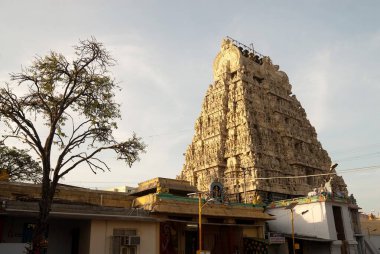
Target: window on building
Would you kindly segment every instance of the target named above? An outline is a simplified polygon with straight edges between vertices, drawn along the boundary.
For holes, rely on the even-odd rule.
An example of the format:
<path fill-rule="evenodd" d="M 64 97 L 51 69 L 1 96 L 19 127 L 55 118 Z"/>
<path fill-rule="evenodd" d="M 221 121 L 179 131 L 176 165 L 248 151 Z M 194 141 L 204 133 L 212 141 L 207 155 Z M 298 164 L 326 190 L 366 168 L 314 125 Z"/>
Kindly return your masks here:
<path fill-rule="evenodd" d="M 137 232 L 135 229 L 119 228 L 115 228 L 114 230 L 113 228 L 112 245 L 112 254 L 136 254 L 137 252 L 137 244 L 139 244 L 140 240 L 137 235 L 136 236 Z"/>

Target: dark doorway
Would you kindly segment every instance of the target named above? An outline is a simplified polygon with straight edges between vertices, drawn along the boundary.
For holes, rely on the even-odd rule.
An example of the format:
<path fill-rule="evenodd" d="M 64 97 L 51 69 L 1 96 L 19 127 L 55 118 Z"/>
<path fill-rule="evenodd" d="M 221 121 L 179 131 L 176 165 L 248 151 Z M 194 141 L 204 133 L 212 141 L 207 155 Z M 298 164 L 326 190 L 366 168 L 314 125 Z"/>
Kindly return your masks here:
<path fill-rule="evenodd" d="M 333 213 L 335 226 L 337 234 L 337 238 L 338 240 L 342 240 L 341 251 L 342 254 L 346 254 L 347 252 L 347 248 L 345 239 L 344 226 L 343 222 L 342 215 L 341 207 L 337 206 L 333 206 Z"/>
<path fill-rule="evenodd" d="M 71 250 L 71 254 L 79 254 L 79 244 L 80 232 L 79 228 L 76 228 L 72 229 L 71 236 L 72 238 L 71 243 L 72 241 Z"/>
<path fill-rule="evenodd" d="M 196 231 L 185 231 L 185 254 L 194 254 L 198 248 L 198 232 Z"/>
<path fill-rule="evenodd" d="M 343 223 L 341 207 L 337 206 L 333 206 L 333 213 L 335 225 L 336 230 L 337 234 L 337 239 L 342 241 L 345 240 L 344 226 Z"/>

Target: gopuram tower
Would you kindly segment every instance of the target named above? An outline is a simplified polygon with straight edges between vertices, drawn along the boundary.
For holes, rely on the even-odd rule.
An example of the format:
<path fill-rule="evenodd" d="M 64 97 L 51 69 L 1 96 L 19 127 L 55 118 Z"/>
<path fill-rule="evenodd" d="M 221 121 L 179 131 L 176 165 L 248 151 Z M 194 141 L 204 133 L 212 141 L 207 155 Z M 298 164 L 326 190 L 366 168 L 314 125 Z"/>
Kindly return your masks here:
<path fill-rule="evenodd" d="M 225 195 L 232 201 L 242 201 L 251 202 L 259 197 L 266 201 L 283 199 L 306 195 L 314 188 L 321 186 L 329 176 L 297 177 L 330 173 L 331 160 L 328 154 L 317 139 L 316 131 L 307 118 L 305 111 L 296 97 L 291 91 L 292 87 L 285 72 L 279 70 L 279 66 L 272 63 L 270 57 L 262 56 L 254 51 L 252 47 L 248 47 L 230 38 L 223 40 L 220 51 L 214 61 L 213 68 L 214 83 L 209 86 L 202 107 L 201 113 L 195 124 L 195 135 L 185 154 L 185 163 L 182 171 L 178 178 L 188 180 L 200 190 L 207 191 L 212 181 L 220 181 L 224 186 Z M 338 176 L 338 185 L 341 190 L 346 192 L 344 180 Z"/>

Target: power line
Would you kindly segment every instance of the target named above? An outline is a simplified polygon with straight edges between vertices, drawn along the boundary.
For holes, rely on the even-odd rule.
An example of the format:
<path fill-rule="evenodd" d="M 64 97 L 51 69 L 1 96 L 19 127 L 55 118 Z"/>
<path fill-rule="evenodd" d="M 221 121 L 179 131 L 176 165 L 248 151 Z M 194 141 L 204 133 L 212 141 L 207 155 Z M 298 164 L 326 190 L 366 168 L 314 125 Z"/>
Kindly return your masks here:
<path fill-rule="evenodd" d="M 371 143 L 373 144 L 361 145 L 357 146 L 346 149 L 341 149 L 333 150 L 328 153 L 333 154 L 342 154 L 336 159 L 334 160 L 339 161 L 348 161 L 360 159 L 364 157 L 380 155 L 380 150 L 379 152 L 369 153 L 358 155 L 354 155 L 346 157 L 343 157 L 343 160 L 338 158 L 344 156 L 344 154 L 349 154 L 352 152 L 360 151 L 364 149 L 365 148 L 376 147 L 380 145 L 380 143 Z M 144 135 L 143 137 L 148 139 L 165 136 L 169 136 L 178 135 L 185 132 L 194 131 L 194 128 L 187 128 L 181 130 L 165 132 L 164 133 L 150 134 Z M 334 157 L 336 156 L 331 156 Z"/>
<path fill-rule="evenodd" d="M 176 135 L 180 133 L 188 132 L 189 131 L 194 130 L 192 129 L 184 129 L 179 131 L 173 132 L 169 132 L 157 134 L 148 135 L 144 136 L 147 138 L 151 138 L 163 136 Z"/>
<path fill-rule="evenodd" d="M 117 181 L 116 181 L 65 181 L 62 183 L 135 183 L 133 182 Z"/>
<path fill-rule="evenodd" d="M 358 168 L 354 168 L 341 171 L 332 173 L 328 173 L 316 174 L 309 175 L 289 176 L 285 176 L 265 177 L 255 177 L 254 180 L 262 180 L 281 179 L 292 179 L 303 178 L 314 177 L 332 175 L 338 175 L 338 173 L 341 174 L 355 172 L 365 170 L 376 169 L 380 169 L 380 165 L 376 165 L 372 166 Z M 227 178 L 225 177 L 221 179 L 228 179 L 233 180 L 242 179 L 240 178 Z"/>
<path fill-rule="evenodd" d="M 336 154 L 343 153 L 347 153 L 359 151 L 363 150 L 365 148 L 375 147 L 380 146 L 380 143 L 376 142 L 378 143 L 374 143 L 365 145 L 360 145 L 355 147 L 339 149 L 335 150 L 331 150 L 330 153 L 333 154 L 338 153 Z"/>
<path fill-rule="evenodd" d="M 337 173 L 325 173 L 323 174 L 315 174 L 311 175 L 293 176 L 284 176 L 266 177 L 255 177 L 254 180 L 263 180 L 280 179 L 287 179 L 304 178 L 311 177 L 322 176 L 333 175 L 337 175 Z M 227 178 L 225 177 L 221 179 L 233 179 L 231 180 L 242 179 L 240 178 Z"/>
<path fill-rule="evenodd" d="M 342 159 L 335 159 L 338 161 L 349 161 L 359 159 L 370 156 L 371 157 L 377 157 L 375 156 L 380 155 L 380 152 L 375 152 L 373 153 L 368 153 L 359 155 L 355 155 L 348 157 L 346 157 Z"/>
<path fill-rule="evenodd" d="M 322 176 L 333 175 L 349 173 L 374 169 L 380 169 L 380 165 L 374 165 L 372 166 L 371 166 L 355 168 L 348 169 L 337 172 L 331 173 L 315 174 L 311 175 L 291 176 L 266 177 L 254 178 L 254 180 L 261 180 L 282 179 L 295 179 L 299 178 L 316 177 Z M 66 184 L 71 183 L 99 183 L 110 184 L 121 183 L 128 184 L 126 183 L 132 184 L 132 182 L 118 181 L 67 181 Z M 230 178 L 224 177 L 220 179 L 228 179 L 232 180 L 243 179 L 241 178 Z M 91 188 L 95 188 L 97 187 L 93 187 Z"/>
<path fill-rule="evenodd" d="M 341 173 L 347 173 L 354 172 L 362 170 L 378 169 L 380 169 L 380 165 L 374 165 L 372 166 L 363 167 L 357 168 L 353 168 L 340 171 L 338 172 Z"/>

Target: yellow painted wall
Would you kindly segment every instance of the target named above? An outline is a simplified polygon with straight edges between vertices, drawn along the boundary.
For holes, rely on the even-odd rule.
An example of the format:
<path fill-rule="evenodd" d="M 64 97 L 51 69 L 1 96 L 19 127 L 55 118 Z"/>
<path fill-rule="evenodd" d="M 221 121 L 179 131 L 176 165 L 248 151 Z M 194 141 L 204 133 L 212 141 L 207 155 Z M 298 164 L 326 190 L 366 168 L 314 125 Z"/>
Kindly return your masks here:
<path fill-rule="evenodd" d="M 134 222 L 130 221 L 104 220 L 94 220 L 91 222 L 90 243 L 90 254 L 111 254 L 111 237 L 113 234 L 113 229 L 118 228 L 135 229 L 141 240 L 140 244 L 137 249 L 137 254 L 159 254 L 159 223 L 153 222 Z"/>
<path fill-rule="evenodd" d="M 255 227 L 253 228 L 243 228 L 243 236 L 246 237 L 250 237 L 259 238 L 261 234 L 260 230 L 261 231 L 262 231 L 261 227 L 259 228 L 260 227 Z"/>

